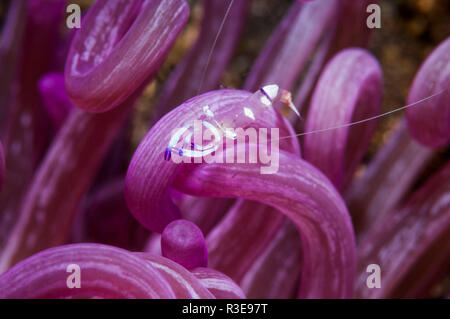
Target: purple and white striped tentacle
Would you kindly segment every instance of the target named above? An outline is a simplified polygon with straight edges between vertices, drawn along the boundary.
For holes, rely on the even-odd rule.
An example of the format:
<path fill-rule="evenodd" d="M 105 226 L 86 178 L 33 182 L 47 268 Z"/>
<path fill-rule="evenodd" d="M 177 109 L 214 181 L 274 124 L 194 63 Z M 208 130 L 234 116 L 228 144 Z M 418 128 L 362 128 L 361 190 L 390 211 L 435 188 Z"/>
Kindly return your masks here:
<path fill-rule="evenodd" d="M 90 9 L 83 23 L 83 28 L 75 35 L 66 65 L 65 74 L 65 81 L 67 93 L 73 104 L 89 112 L 97 113 L 106 111 L 116 107 L 123 102 L 135 92 L 149 76 L 157 71 L 164 59 L 168 50 L 188 19 L 189 8 L 185 0 L 135 1 L 120 0 L 114 1 L 98 0 Z M 94 43 L 85 40 L 91 38 L 96 39 Z"/>
<path fill-rule="evenodd" d="M 275 31 L 254 64 L 250 73 L 245 83 L 244 88 L 251 91 L 255 90 L 264 85 L 275 83 L 285 89 L 290 90 L 310 57 L 313 53 L 316 46 L 327 29 L 331 25 L 337 14 L 338 1 L 332 0 L 316 1 L 308 3 L 294 3 L 289 11 Z"/>
<path fill-rule="evenodd" d="M 301 238 L 302 259 L 301 282 L 299 296 L 313 298 L 326 297 L 333 298 L 351 297 L 353 293 L 353 283 L 356 260 L 356 251 L 353 231 L 349 215 L 343 200 L 328 179 L 314 167 L 294 155 L 280 151 L 280 167 L 278 173 L 270 175 L 260 175 L 260 165 L 252 164 L 215 164 L 201 165 L 184 169 L 176 176 L 174 183 L 176 188 L 189 194 L 200 196 L 227 197 L 238 197 L 250 200 L 254 200 L 276 208 L 289 217 L 297 225 Z M 247 146 L 257 148 L 256 144 Z"/>
<path fill-rule="evenodd" d="M 345 195 L 346 202 L 352 215 L 356 234 L 358 238 L 363 237 L 366 233 L 376 221 L 388 213 L 392 212 L 395 207 L 404 199 L 426 167 L 432 158 L 433 150 L 420 144 L 412 138 L 407 128 L 406 121 L 402 120 L 397 126 L 386 143 L 375 155 L 364 171 L 363 175 L 353 181 Z"/>
<path fill-rule="evenodd" d="M 320 78 L 312 98 L 306 124 L 304 142 L 304 158 L 313 164 L 324 172 L 336 186 L 340 190 L 345 189 L 349 182 L 367 148 L 376 125 L 376 121 L 368 121 L 362 125 L 346 126 L 347 124 L 375 116 L 379 113 L 382 93 L 382 76 L 381 69 L 377 61 L 365 50 L 352 48 L 341 51 L 329 62 Z M 328 130 L 337 127 L 341 128 Z"/>

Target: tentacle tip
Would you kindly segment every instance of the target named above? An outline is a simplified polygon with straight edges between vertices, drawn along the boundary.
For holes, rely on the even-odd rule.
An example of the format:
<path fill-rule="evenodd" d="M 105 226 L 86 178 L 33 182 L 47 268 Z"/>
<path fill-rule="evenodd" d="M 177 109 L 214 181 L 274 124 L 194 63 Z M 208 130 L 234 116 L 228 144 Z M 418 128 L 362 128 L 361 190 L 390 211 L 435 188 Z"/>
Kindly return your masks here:
<path fill-rule="evenodd" d="M 202 232 L 194 223 L 186 220 L 176 220 L 167 225 L 162 234 L 161 241 L 161 251 L 163 256 L 174 261 L 188 269 L 193 269 L 199 267 L 207 267 L 207 253 L 206 242 Z"/>

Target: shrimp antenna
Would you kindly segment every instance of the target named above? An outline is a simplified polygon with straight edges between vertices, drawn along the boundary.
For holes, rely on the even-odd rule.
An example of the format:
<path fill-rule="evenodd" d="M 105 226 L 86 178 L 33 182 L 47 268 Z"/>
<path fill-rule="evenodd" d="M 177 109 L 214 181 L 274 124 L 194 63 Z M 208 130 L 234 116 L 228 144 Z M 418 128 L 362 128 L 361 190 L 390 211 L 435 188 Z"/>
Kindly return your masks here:
<path fill-rule="evenodd" d="M 200 91 L 201 91 L 206 74 L 207 71 L 209 66 L 210 61 L 216 45 L 219 37 L 221 33 L 227 18 L 228 18 L 229 13 L 234 1 L 235 0 L 231 0 L 228 7 L 220 26 L 217 34 L 215 38 L 212 46 L 208 56 L 206 64 L 202 73 L 202 74 L 199 86 L 197 91 L 197 95 L 199 95 Z"/>

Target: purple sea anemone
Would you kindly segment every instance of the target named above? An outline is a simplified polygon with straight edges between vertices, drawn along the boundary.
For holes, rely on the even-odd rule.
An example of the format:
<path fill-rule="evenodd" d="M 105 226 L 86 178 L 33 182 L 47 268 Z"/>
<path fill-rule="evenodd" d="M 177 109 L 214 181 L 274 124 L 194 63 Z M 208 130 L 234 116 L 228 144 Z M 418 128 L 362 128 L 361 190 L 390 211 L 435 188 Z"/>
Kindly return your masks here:
<path fill-rule="evenodd" d="M 432 40 L 422 65 L 414 68 L 403 103 L 386 110 L 382 91 L 392 92 L 391 73 L 377 47 L 370 46 L 373 33 L 390 33 L 391 24 L 378 29 L 369 26 L 370 5 L 390 6 L 383 1 L 345 0 L 281 1 L 279 19 L 273 19 L 274 4 L 264 0 L 141 0 L 87 1 L 83 7 L 80 28 L 69 29 L 66 0 L 14 0 L 0 7 L 2 25 L 0 43 L 0 223 L 0 298 L 341 298 L 444 297 L 449 294 L 450 238 L 450 30 L 445 28 Z M 260 22 L 265 38 L 250 34 Z M 391 118 L 390 126 L 376 126 L 386 118 Z"/>

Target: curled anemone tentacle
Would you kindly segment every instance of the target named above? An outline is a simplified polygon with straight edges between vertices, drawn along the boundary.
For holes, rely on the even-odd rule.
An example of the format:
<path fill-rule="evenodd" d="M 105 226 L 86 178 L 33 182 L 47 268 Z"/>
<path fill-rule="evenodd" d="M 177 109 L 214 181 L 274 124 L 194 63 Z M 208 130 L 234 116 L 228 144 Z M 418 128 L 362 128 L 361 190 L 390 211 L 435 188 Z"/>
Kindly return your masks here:
<path fill-rule="evenodd" d="M 382 79 L 381 69 L 377 61 L 365 50 L 352 48 L 341 51 L 329 62 L 321 76 L 314 92 L 306 123 L 304 143 L 305 159 L 323 171 L 339 189 L 345 188 L 349 183 L 351 178 L 367 148 L 376 126 L 376 121 L 371 121 L 351 127 L 345 126 L 350 123 L 372 117 L 379 113 L 381 103 Z M 327 129 L 340 127 L 333 130 Z"/>
<path fill-rule="evenodd" d="M 406 4 L 374 0 L 189 0 L 57 0 L 10 0 L 0 2 L 0 233 L 0 298 L 153 298 L 178 299 L 247 298 L 391 298 L 448 297 L 450 260 L 450 39 L 446 28 L 449 1 L 410 1 Z M 183 314 L 214 314 L 217 307 L 195 306 L 195 301 L 183 307 Z M 377 35 L 369 53 L 370 34 Z M 239 307 L 246 314 L 254 307 Z M 408 93 L 406 86 L 417 73 Z M 387 91 L 381 105 L 382 89 Z"/>
<path fill-rule="evenodd" d="M 10 231 L 9 239 L 0 255 L 0 273 L 17 262 L 43 249 L 53 246 L 62 244 L 67 240 L 72 220 L 80 205 L 80 200 L 87 191 L 108 149 L 122 125 L 135 101 L 132 100 L 112 111 L 99 115 L 92 115 L 77 109 L 73 110 L 51 146 L 46 156 L 36 172 L 29 189 L 24 199 L 16 222 Z M 99 139 L 99 144 L 91 141 Z"/>
<path fill-rule="evenodd" d="M 116 1 L 98 0 L 90 9 L 81 29 L 75 36 L 68 57 L 65 70 L 65 82 L 68 96 L 75 105 L 89 112 L 97 113 L 109 110 L 119 105 L 132 95 L 150 75 L 157 71 L 167 53 L 167 44 L 173 42 L 187 19 L 189 8 L 185 0 L 139 1 L 116 0 Z"/>
<path fill-rule="evenodd" d="M 450 49 L 450 37 L 449 37 L 436 48 L 426 60 L 417 74 L 412 85 L 408 98 L 408 103 L 410 104 L 436 94 L 440 94 L 426 101 L 419 107 L 411 107 L 406 110 L 406 115 L 409 129 L 413 137 L 422 144 L 426 146 L 435 148 L 447 145 L 450 141 L 450 57 L 449 53 Z"/>
<path fill-rule="evenodd" d="M 0 193 L 1 191 L 3 186 L 3 182 L 5 173 L 5 159 L 4 155 L 3 146 L 0 140 Z"/>
<path fill-rule="evenodd" d="M 272 83 L 276 83 L 281 87 L 290 90 L 299 74 L 305 66 L 309 57 L 313 54 L 315 46 L 320 42 L 321 38 L 333 23 L 337 13 L 338 1 L 332 0 L 316 1 L 308 3 L 293 3 L 288 13 L 273 34 L 256 61 L 245 83 L 244 88 L 248 90 L 255 90 L 264 85 Z"/>

